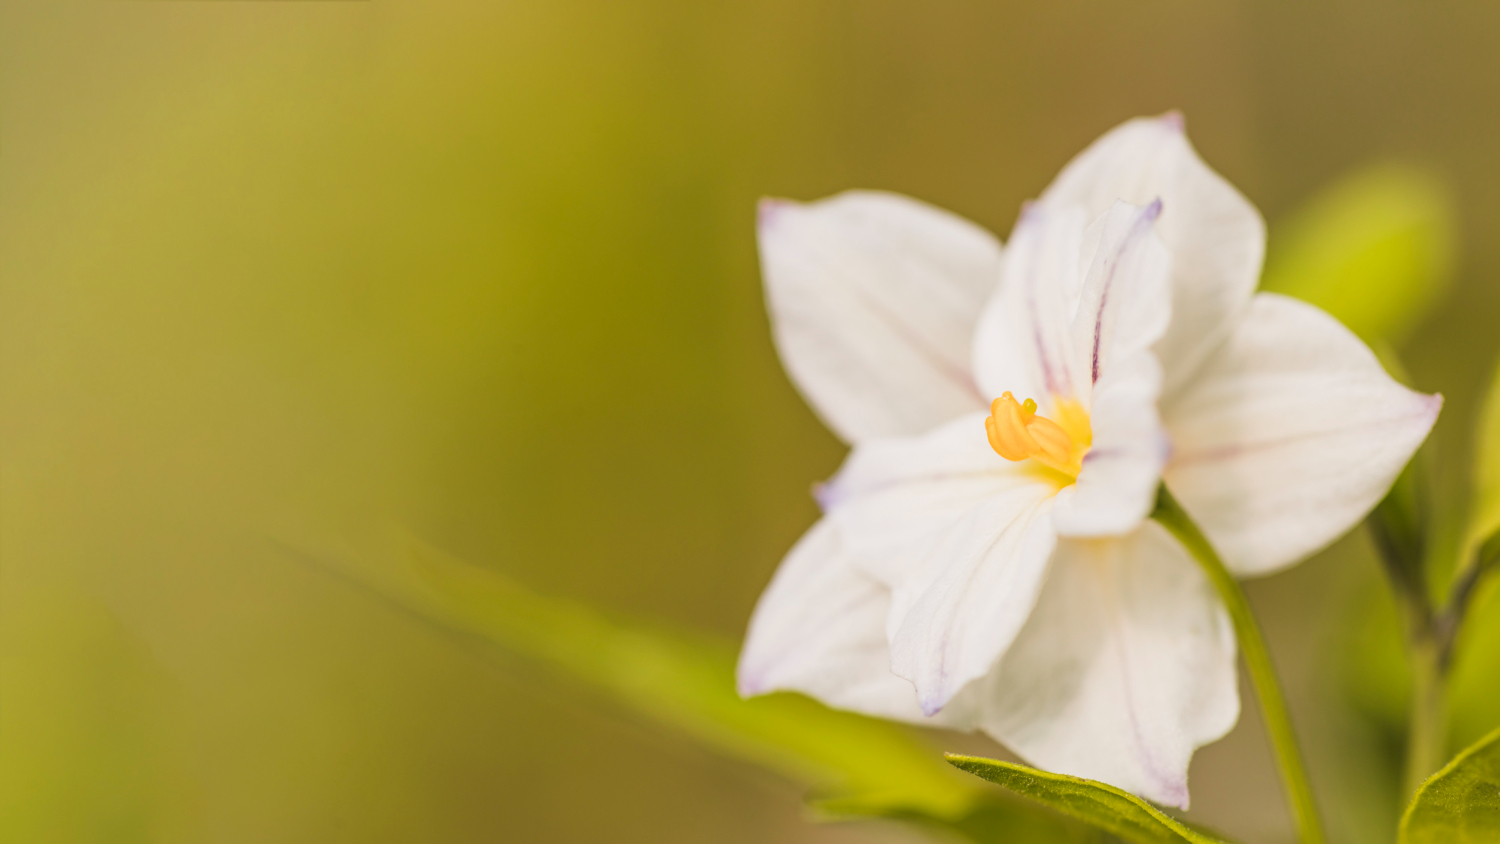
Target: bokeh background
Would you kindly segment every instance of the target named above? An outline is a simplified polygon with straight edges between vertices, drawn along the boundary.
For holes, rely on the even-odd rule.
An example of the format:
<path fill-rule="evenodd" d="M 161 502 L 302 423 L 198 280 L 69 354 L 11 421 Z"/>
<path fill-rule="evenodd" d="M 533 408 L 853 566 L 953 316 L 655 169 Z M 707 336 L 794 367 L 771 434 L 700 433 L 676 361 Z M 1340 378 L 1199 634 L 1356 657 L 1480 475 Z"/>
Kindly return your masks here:
<path fill-rule="evenodd" d="M 787 383 L 770 344 L 754 249 L 753 204 L 762 194 L 811 199 L 854 186 L 898 190 L 960 212 L 1002 234 L 1069 156 L 1122 119 L 1180 107 L 1199 151 L 1264 210 L 1273 229 L 1320 188 L 1375 160 L 1422 166 L 1450 184 L 1460 224 L 1452 293 L 1401 345 L 1414 383 L 1447 396 L 1436 459 L 1440 503 L 1461 505 L 1470 416 L 1500 342 L 1500 5 L 1475 2 L 887 2 L 883 0 L 407 2 L 3 2 L 0 13 L 0 840 L 22 842 L 908 841 L 911 833 L 887 826 L 807 824 L 797 788 L 627 715 L 601 696 L 395 608 L 295 554 L 298 536 L 370 536 L 393 525 L 541 592 L 735 639 L 782 552 L 816 516 L 808 486 L 834 471 L 844 452 Z M 1298 569 L 1253 584 L 1339 834 L 1357 841 L 1391 817 L 1393 733 L 1377 717 L 1327 705 L 1349 631 L 1393 648 L 1396 635 L 1365 538 L 1356 534 Z M 1238 730 L 1194 761 L 1194 815 L 1257 842 L 1282 841 L 1289 829 L 1253 709 Z M 936 735 L 933 746 L 999 752 L 979 739 Z"/>

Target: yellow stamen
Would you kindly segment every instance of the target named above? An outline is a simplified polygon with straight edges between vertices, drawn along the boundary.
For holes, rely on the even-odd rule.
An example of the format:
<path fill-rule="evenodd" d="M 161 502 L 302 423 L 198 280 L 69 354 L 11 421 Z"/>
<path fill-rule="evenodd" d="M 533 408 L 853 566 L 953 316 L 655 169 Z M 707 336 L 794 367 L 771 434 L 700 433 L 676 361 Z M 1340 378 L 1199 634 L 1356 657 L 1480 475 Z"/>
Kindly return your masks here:
<path fill-rule="evenodd" d="M 1088 414 L 1076 401 L 1054 397 L 1055 420 L 1036 415 L 1037 403 L 1031 399 L 1019 404 L 1009 391 L 991 403 L 991 416 L 984 420 L 989 443 L 996 452 L 1012 462 L 1031 459 L 1072 479 L 1076 479 L 1084 456 L 1091 445 L 1092 435 Z"/>

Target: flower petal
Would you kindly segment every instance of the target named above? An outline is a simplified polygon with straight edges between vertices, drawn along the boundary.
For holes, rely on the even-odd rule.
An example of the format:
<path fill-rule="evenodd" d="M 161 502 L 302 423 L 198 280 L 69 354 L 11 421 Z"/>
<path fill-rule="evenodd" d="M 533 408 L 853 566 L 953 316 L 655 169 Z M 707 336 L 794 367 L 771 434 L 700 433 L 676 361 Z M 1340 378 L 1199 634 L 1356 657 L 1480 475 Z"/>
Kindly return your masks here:
<path fill-rule="evenodd" d="M 1085 362 L 1075 354 L 1071 326 L 1072 311 L 1084 281 L 1081 262 L 1088 221 L 1081 208 L 1049 209 L 1033 205 L 1024 210 L 1004 256 L 1001 282 L 995 294 L 985 305 L 974 334 L 973 366 L 982 394 L 989 400 L 1007 391 L 1023 398 L 1035 398 L 1045 409 L 1052 396 L 1076 397 L 1087 379 Z"/>
<path fill-rule="evenodd" d="M 1014 488 L 982 502 L 951 527 L 893 590 L 887 629 L 891 632 L 892 671 L 914 682 L 922 712 L 937 713 L 972 681 L 987 674 L 1024 624 L 1044 580 L 1057 535 L 1051 525 L 1052 487 L 1040 483 Z"/>
<path fill-rule="evenodd" d="M 1094 388 L 1091 418 L 1095 439 L 1075 483 L 1058 493 L 1053 520 L 1060 535 L 1075 537 L 1114 536 L 1130 532 L 1151 513 L 1162 471 L 1169 454 L 1169 443 L 1155 404 L 1161 390 L 1161 369 L 1154 356 L 1145 352 L 1122 364 L 1117 364 Z"/>
<path fill-rule="evenodd" d="M 840 531 L 844 548 L 864 572 L 891 588 L 907 580 L 949 529 L 985 502 L 1020 488 L 1037 487 L 1039 477 L 1025 465 L 1009 461 L 996 454 L 986 439 L 983 411 L 964 415 L 921 436 L 870 440 L 857 445 L 836 475 L 818 489 L 818 499 Z"/>
<path fill-rule="evenodd" d="M 1142 207 L 1116 201 L 1091 227 L 1084 240 L 1090 257 L 1087 274 L 1072 313 L 1071 326 L 1073 353 L 1082 367 L 1080 391 L 1073 395 L 1088 404 L 1088 388 L 1106 378 L 1115 362 L 1125 364 L 1146 353 L 1165 334 L 1171 321 L 1171 257 L 1152 229 L 1163 208 L 1159 200 Z"/>
<path fill-rule="evenodd" d="M 964 685 L 989 669 L 1027 618 L 1055 539 L 1046 516 L 1056 485 L 994 452 L 986 439 L 983 411 L 965 415 L 925 435 L 860 442 L 836 476 L 819 490 L 819 497 L 856 567 L 892 590 L 885 630 L 891 643 L 891 670 L 917 683 L 922 711 L 962 721 L 975 703 L 977 688 Z"/>
<path fill-rule="evenodd" d="M 983 389 L 994 396 L 1006 390 L 1034 398 L 1046 409 L 1057 399 L 1075 399 L 1090 411 L 1094 441 L 1076 485 L 1059 494 L 1054 520 L 1060 533 L 1081 537 L 1127 533 L 1149 512 L 1164 459 L 1164 436 L 1156 410 L 1162 377 L 1152 349 L 1167 329 L 1171 317 L 1170 256 L 1152 230 L 1161 205 L 1139 207 L 1117 201 L 1087 229 L 1078 211 L 1028 208 L 1006 254 L 1002 288 L 989 303 L 977 329 L 975 367 Z"/>
<path fill-rule="evenodd" d="M 987 681 L 981 728 L 1033 764 L 1044 769 L 1108 782 L 1161 804 L 1188 807 L 1187 772 L 1193 750 L 1226 734 L 1239 717 L 1233 629 L 1206 579 L 1178 542 L 1156 523 L 1147 521 L 1133 534 L 1117 540 L 1064 540 L 1059 543 L 1046 585 L 1026 626 Z"/>
<path fill-rule="evenodd" d="M 999 280 L 1000 242 L 985 230 L 954 215 L 899 195 L 874 192 L 850 192 L 807 205 L 781 200 L 763 200 L 759 217 L 760 252 L 775 340 L 784 363 L 794 382 L 827 425 L 848 443 L 873 437 L 915 434 L 986 404 L 976 390 L 969 364 L 973 330 L 980 308 Z"/>
<path fill-rule="evenodd" d="M 1085 237 L 1094 254 L 1073 319 L 1073 344 L 1077 357 L 1085 362 L 1086 391 L 1078 397 L 1088 406 L 1094 440 L 1075 484 L 1059 493 L 1053 520 L 1061 536 L 1114 536 L 1129 532 L 1149 513 L 1166 457 L 1166 439 L 1156 407 L 1162 384 L 1162 370 L 1151 348 L 1165 333 L 1170 319 L 1170 257 L 1151 229 L 1161 207 L 1157 202 L 1142 209 L 1119 201 L 1090 228 L 1099 230 L 1098 238 Z"/>
<path fill-rule="evenodd" d="M 1441 397 L 1418 394 L 1391 380 L 1369 349 L 1354 334 L 1321 310 L 1288 297 L 1264 293 L 1256 295 L 1243 321 L 1180 396 L 1162 408 L 1175 452 L 1164 475 L 1167 484 L 1237 575 L 1262 574 L 1289 565 L 1324 546 L 1353 526 L 1380 500 L 1427 435 L 1441 407 Z"/>
<path fill-rule="evenodd" d="M 1156 349 L 1166 369 L 1165 388 L 1169 394 L 1181 386 L 1225 335 L 1255 289 L 1264 255 L 1265 226 L 1254 206 L 1199 158 L 1183 132 L 1181 115 L 1174 113 L 1158 118 L 1136 118 L 1108 132 L 1067 164 L 1039 201 L 1052 209 L 1083 205 L 1090 219 L 1104 212 L 1117 200 L 1143 206 L 1159 198 L 1164 206 L 1156 230 L 1173 257 L 1172 325 Z"/>
<path fill-rule="evenodd" d="M 826 518 L 813 526 L 789 553 L 756 606 L 738 664 L 737 678 L 740 695 L 747 697 L 782 690 L 803 692 L 835 708 L 928 725 L 967 727 L 961 708 L 945 712 L 935 719 L 922 715 L 911 683 L 890 672 L 890 652 L 884 630 L 890 597 L 887 588 L 857 571 L 840 547 L 837 531 Z"/>

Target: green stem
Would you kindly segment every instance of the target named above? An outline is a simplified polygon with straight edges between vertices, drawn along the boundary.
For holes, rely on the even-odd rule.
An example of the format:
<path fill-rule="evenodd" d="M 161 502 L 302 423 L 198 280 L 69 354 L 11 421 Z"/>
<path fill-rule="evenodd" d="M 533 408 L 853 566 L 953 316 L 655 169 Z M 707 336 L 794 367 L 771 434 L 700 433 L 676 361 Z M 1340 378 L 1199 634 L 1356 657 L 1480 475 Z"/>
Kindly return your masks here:
<path fill-rule="evenodd" d="M 1414 682 L 1404 781 L 1404 795 L 1409 799 L 1425 779 L 1439 769 L 1446 762 L 1446 662 L 1443 644 L 1433 635 L 1423 635 L 1412 643 L 1411 653 Z"/>
<path fill-rule="evenodd" d="M 1214 587 L 1230 616 L 1243 658 L 1254 686 L 1293 816 L 1302 844 L 1324 844 L 1325 839 L 1319 815 L 1288 711 L 1266 644 L 1244 593 L 1208 540 L 1163 484 L 1152 517 L 1176 537 L 1196 559 Z"/>
<path fill-rule="evenodd" d="M 1434 613 L 1425 592 L 1397 584 L 1398 598 L 1405 598 L 1408 633 L 1408 647 L 1413 673 L 1413 688 L 1404 777 L 1405 795 L 1409 796 L 1447 761 L 1447 682 L 1454 644 L 1474 594 L 1489 572 L 1500 563 L 1500 533 L 1474 551 L 1459 569 L 1447 603 L 1440 612 Z"/>

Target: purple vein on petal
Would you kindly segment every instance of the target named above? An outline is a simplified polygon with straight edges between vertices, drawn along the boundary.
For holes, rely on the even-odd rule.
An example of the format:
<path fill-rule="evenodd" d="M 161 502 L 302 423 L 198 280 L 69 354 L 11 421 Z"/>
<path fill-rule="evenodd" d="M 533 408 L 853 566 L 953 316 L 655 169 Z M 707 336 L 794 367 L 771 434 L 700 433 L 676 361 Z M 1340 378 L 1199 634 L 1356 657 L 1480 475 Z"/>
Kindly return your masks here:
<path fill-rule="evenodd" d="M 1413 412 L 1398 414 L 1362 423 L 1342 425 L 1338 427 L 1259 440 L 1249 440 L 1196 451 L 1177 451 L 1171 455 L 1171 468 L 1176 469 L 1187 465 L 1233 459 L 1256 453 L 1285 447 L 1304 442 L 1348 436 L 1352 432 L 1359 432 L 1405 424 L 1413 418 L 1424 417 L 1435 420 L 1443 404 L 1442 394 L 1419 395 L 1419 404 Z"/>
<path fill-rule="evenodd" d="M 954 362 L 871 295 L 856 283 L 842 285 L 849 293 L 871 312 L 879 323 L 908 343 L 913 350 L 941 376 L 963 391 L 975 397 L 981 405 L 986 403 L 967 365 Z M 794 201 L 764 196 L 757 205 L 757 224 L 762 236 L 781 221 L 790 210 L 799 207 Z"/>
<path fill-rule="evenodd" d="M 973 396 L 983 405 L 985 401 L 979 388 L 968 368 L 952 361 L 877 300 L 857 285 L 850 285 L 848 290 L 865 306 L 891 331 L 905 341 L 936 371 L 962 390 Z"/>
<path fill-rule="evenodd" d="M 1042 329 L 1043 322 L 1038 301 L 1038 289 L 1041 274 L 1039 268 L 1040 262 L 1034 255 L 1025 282 L 1025 287 L 1027 298 L 1027 309 L 1030 315 L 1031 331 L 1043 377 L 1044 384 L 1051 395 L 1070 395 L 1071 390 L 1065 393 L 1061 388 L 1053 365 Z M 1028 202 L 1023 208 L 1018 228 L 1036 226 L 1041 212 L 1036 204 Z"/>
<path fill-rule="evenodd" d="M 1131 743 L 1143 772 L 1180 808 L 1187 808 L 1188 798 L 1186 783 L 1173 775 L 1169 767 L 1163 765 L 1145 735 L 1138 712 L 1140 706 L 1131 673 L 1131 656 L 1126 644 L 1127 626 L 1122 619 L 1116 596 L 1123 594 L 1122 586 L 1119 582 L 1121 562 L 1116 549 L 1115 556 L 1105 570 L 1106 583 L 1101 590 L 1099 583 L 1093 583 L 1105 608 L 1105 622 L 1111 633 L 1109 640 L 1121 668 L 1119 676 L 1125 712 L 1131 729 Z"/>
<path fill-rule="evenodd" d="M 939 713 L 962 688 L 950 688 L 950 661 L 954 656 L 949 646 L 958 613 L 957 606 L 949 607 L 948 616 L 935 650 L 938 662 L 936 687 L 928 686 L 925 690 L 915 678 L 910 678 L 918 687 L 918 704 L 925 716 L 932 717 Z M 1041 504 L 1036 501 L 1013 516 L 986 542 L 978 556 L 986 557 L 1003 542 L 1013 542 L 1012 554 L 1018 554 Z M 980 566 L 972 566 L 967 572 L 960 585 L 949 584 L 947 592 L 967 592 L 978 575 Z"/>
<path fill-rule="evenodd" d="M 1125 253 L 1143 238 L 1162 211 L 1162 200 L 1157 198 L 1141 212 L 1130 231 L 1117 248 L 1113 256 L 1108 259 L 1108 270 L 1101 292 L 1094 325 L 1091 367 L 1092 383 L 1097 383 L 1100 375 L 1100 364 L 1103 321 L 1109 295 L 1119 264 Z"/>

